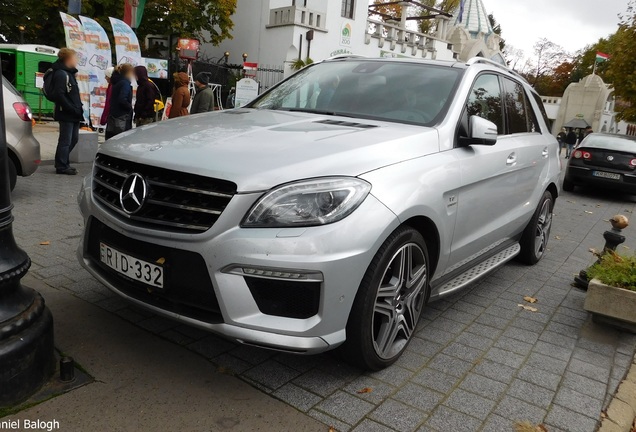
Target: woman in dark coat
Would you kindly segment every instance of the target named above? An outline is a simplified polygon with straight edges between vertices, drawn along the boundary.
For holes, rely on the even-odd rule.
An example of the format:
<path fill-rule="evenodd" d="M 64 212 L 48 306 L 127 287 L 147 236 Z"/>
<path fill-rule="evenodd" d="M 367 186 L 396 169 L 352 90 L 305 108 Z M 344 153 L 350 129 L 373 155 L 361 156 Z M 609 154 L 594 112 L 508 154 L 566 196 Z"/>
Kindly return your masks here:
<path fill-rule="evenodd" d="M 178 72 L 173 75 L 174 79 L 174 90 L 172 96 L 172 105 L 168 116 L 170 119 L 182 116 L 186 116 L 189 114 L 188 110 L 190 103 L 190 93 L 188 88 L 189 78 L 187 74 L 183 72 Z"/>
<path fill-rule="evenodd" d="M 132 100 L 132 86 L 131 81 L 133 77 L 133 66 L 129 64 L 122 64 L 117 67 L 111 78 L 112 91 L 109 115 L 106 130 L 106 140 L 122 132 L 132 128 L 132 115 L 133 111 Z"/>

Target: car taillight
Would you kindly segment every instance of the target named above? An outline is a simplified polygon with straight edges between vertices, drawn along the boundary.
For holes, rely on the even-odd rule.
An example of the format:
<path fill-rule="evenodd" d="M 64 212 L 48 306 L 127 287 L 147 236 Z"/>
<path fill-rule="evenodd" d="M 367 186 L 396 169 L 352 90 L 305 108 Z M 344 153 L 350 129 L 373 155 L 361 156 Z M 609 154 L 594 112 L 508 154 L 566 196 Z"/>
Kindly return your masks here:
<path fill-rule="evenodd" d="M 577 159 L 580 159 L 582 157 L 583 153 L 581 151 L 577 150 L 573 153 L 573 157 Z"/>
<path fill-rule="evenodd" d="M 23 102 L 15 102 L 14 104 L 13 102 L 13 107 L 16 113 L 21 120 L 31 122 L 32 120 L 32 114 L 30 108 L 28 104 Z"/>
<path fill-rule="evenodd" d="M 632 166 L 636 166 L 636 159 L 632 159 L 630 162 L 631 167 Z"/>
<path fill-rule="evenodd" d="M 590 160 L 592 157 L 591 153 L 584 151 L 582 153 L 582 157 L 586 160 Z"/>

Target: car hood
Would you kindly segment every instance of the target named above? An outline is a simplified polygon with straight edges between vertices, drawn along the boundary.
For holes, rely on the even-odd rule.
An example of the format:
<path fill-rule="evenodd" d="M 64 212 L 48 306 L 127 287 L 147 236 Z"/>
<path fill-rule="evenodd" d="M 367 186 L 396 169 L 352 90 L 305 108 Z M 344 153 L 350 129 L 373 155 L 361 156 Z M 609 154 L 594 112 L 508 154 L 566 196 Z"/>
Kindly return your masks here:
<path fill-rule="evenodd" d="M 183 117 L 143 126 L 114 137 L 100 147 L 101 153 L 139 163 L 232 181 L 237 184 L 240 192 L 262 191 L 283 183 L 309 178 L 333 175 L 355 176 L 389 165 L 439 151 L 438 136 L 436 129 L 404 124 L 293 112 L 246 109 L 239 109 Z"/>

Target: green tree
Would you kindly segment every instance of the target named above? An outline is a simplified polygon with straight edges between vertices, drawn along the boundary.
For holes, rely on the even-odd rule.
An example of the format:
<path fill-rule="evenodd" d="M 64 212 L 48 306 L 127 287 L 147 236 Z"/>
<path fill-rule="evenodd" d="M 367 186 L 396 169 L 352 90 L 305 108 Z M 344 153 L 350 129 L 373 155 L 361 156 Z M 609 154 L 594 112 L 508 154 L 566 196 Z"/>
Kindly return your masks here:
<path fill-rule="evenodd" d="M 233 27 L 231 16 L 236 8 L 236 0 L 147 0 L 143 19 L 137 33 L 141 42 L 147 34 L 172 35 L 188 37 L 196 37 L 203 41 L 218 44 L 224 39 L 232 37 L 230 33 Z M 18 0 L 0 0 L 0 10 L 13 12 L 9 14 L 3 14 L 0 20 L 0 35 L 6 42 L 17 43 L 21 40 L 19 26 L 24 26 L 23 38 L 25 42 L 58 46 L 64 46 L 64 35 L 59 13 L 67 10 L 67 0 L 38 0 L 34 1 Z M 123 18 L 124 0 L 82 1 L 82 14 L 95 19 L 110 33 L 109 17 Z"/>
<path fill-rule="evenodd" d="M 636 39 L 636 0 L 631 0 L 626 14 L 622 19 L 619 29 L 612 39 L 613 45 L 609 51 L 611 57 L 606 66 L 606 77 L 613 85 L 616 97 L 622 99 L 621 109 L 618 113 L 618 118 L 632 122 L 636 121 L 636 45 L 634 42 Z"/>

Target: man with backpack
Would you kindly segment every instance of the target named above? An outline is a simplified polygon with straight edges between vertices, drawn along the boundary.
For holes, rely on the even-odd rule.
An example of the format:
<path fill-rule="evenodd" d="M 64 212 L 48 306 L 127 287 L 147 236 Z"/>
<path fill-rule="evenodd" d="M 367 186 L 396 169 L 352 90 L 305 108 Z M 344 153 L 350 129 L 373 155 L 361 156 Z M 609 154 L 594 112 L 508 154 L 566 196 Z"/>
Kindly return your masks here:
<path fill-rule="evenodd" d="M 56 174 L 77 175 L 77 170 L 69 165 L 69 155 L 79 139 L 79 126 L 83 119 L 83 110 L 77 81 L 75 76 L 77 72 L 77 54 L 73 49 L 63 48 L 58 51 L 58 59 L 44 75 L 44 91 L 47 98 L 55 103 L 54 119 L 59 122 L 59 136 L 55 159 Z"/>

